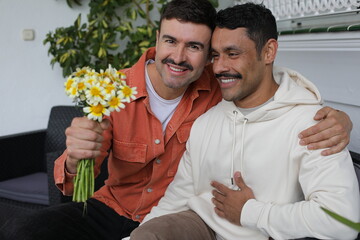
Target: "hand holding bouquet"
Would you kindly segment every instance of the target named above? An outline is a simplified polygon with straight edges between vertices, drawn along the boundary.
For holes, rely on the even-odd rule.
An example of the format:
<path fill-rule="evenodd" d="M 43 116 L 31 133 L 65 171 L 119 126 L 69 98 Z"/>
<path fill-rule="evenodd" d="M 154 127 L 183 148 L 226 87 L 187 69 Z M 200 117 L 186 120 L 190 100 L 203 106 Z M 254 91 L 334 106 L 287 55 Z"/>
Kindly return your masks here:
<path fill-rule="evenodd" d="M 88 67 L 78 69 L 68 77 L 65 83 L 65 91 L 68 96 L 73 99 L 77 106 L 82 107 L 85 115 L 90 119 L 100 122 L 103 120 L 104 116 L 109 116 L 111 111 L 119 111 L 125 108 L 125 103 L 129 103 L 131 99 L 135 99 L 135 94 L 137 94 L 136 87 L 131 88 L 125 83 L 126 75 L 109 66 L 105 71 L 101 70 L 100 73 Z M 77 169 L 77 174 L 74 180 L 74 186 L 73 201 L 78 202 L 84 202 L 94 194 L 94 159 L 83 159 L 78 162 Z"/>

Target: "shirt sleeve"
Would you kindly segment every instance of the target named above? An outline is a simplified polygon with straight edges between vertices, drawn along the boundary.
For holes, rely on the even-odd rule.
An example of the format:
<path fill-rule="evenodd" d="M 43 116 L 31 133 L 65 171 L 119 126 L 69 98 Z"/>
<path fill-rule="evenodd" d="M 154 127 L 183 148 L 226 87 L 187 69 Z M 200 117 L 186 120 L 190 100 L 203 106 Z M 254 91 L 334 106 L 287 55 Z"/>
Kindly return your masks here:
<path fill-rule="evenodd" d="M 305 237 L 313 237 L 321 239 L 356 239 L 357 232 L 327 215 L 320 207 L 324 207 L 345 217 L 355 222 L 359 222 L 360 209 L 359 208 L 359 189 L 351 158 L 347 150 L 327 157 L 320 156 L 320 151 L 307 151 L 307 153 L 301 153 L 303 156 L 296 156 L 301 159 L 299 177 L 299 182 L 303 191 L 304 196 L 304 200 L 296 203 L 286 204 L 267 203 L 258 201 L 254 199 L 248 201 L 244 206 L 241 215 L 241 224 L 246 227 L 258 229 L 276 239 L 289 239 Z"/>
<path fill-rule="evenodd" d="M 66 171 L 65 164 L 65 163 L 67 156 L 67 152 L 65 149 L 65 152 L 55 161 L 54 166 L 54 178 L 56 186 L 57 186 L 64 195 L 72 195 L 73 191 L 73 180 L 76 175 L 77 174 L 72 174 Z"/>

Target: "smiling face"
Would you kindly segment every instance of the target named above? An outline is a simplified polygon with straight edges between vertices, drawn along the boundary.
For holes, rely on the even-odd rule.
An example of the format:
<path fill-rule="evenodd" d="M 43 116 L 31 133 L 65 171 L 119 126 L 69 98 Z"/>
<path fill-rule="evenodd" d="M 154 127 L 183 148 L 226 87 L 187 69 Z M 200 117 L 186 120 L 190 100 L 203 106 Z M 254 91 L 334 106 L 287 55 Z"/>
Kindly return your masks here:
<path fill-rule="evenodd" d="M 181 22 L 175 19 L 165 20 L 162 20 L 160 32 L 157 33 L 156 52 L 155 63 L 157 72 L 160 76 L 160 78 L 152 78 L 155 89 L 161 97 L 162 91 L 166 96 L 166 91 L 170 91 L 182 93 L 184 92 L 189 84 L 199 78 L 208 60 L 209 49 L 210 45 L 211 31 L 209 27 L 203 24 L 197 24 L 189 22 Z"/>
<path fill-rule="evenodd" d="M 277 88 L 272 76 L 272 63 L 274 59 L 277 45 L 276 40 L 272 39 L 267 42 L 259 55 L 256 49 L 255 42 L 250 39 L 247 34 L 245 28 L 237 28 L 233 30 L 225 28 L 219 28 L 217 27 L 213 33 L 212 42 L 212 47 L 213 69 L 220 86 L 224 100 L 233 101 L 238 106 L 244 108 L 249 108 L 257 106 L 265 102 L 272 97 Z"/>

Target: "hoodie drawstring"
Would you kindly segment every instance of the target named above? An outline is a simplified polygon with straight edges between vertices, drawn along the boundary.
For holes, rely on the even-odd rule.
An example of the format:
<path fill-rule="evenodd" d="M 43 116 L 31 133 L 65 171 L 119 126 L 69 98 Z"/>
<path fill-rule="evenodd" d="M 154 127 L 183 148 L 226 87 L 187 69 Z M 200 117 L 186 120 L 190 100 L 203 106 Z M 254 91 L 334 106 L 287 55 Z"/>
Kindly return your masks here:
<path fill-rule="evenodd" d="M 234 185 L 234 181 L 233 177 L 234 173 L 234 158 L 236 142 L 236 124 L 237 116 L 238 112 L 234 110 L 233 112 L 234 116 L 233 121 L 233 142 L 232 146 L 231 163 L 231 170 L 230 175 L 231 181 L 231 185 Z M 244 149 L 245 130 L 246 123 L 248 122 L 248 121 L 247 117 L 246 119 L 245 117 L 244 120 L 242 132 L 241 154 L 240 165 L 240 171 L 244 170 L 243 169 L 243 165 Z"/>
<path fill-rule="evenodd" d="M 234 173 L 234 156 L 236 141 L 236 120 L 238 112 L 234 110 L 233 112 L 234 116 L 233 121 L 233 142 L 232 147 L 231 164 L 231 173 L 230 171 L 231 185 L 235 184 L 234 183 L 233 175 Z"/>
<path fill-rule="evenodd" d="M 244 147 L 245 131 L 245 127 L 248 121 L 247 117 L 246 119 L 245 117 L 244 120 L 242 132 L 242 136 L 241 151 L 241 157 L 240 168 L 241 172 L 243 171 L 243 167 L 244 153 Z"/>

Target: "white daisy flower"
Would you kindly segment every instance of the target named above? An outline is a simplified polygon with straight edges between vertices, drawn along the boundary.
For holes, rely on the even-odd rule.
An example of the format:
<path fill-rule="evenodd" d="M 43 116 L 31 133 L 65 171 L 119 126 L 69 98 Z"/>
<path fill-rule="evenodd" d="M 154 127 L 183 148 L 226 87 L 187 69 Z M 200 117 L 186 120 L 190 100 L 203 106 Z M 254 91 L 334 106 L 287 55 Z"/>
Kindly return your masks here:
<path fill-rule="evenodd" d="M 101 84 L 97 83 L 93 85 L 92 85 L 85 90 L 85 94 L 87 101 L 90 105 L 94 105 L 98 103 L 105 105 L 104 94 L 104 88 L 99 85 Z"/>
<path fill-rule="evenodd" d="M 96 104 L 98 105 L 91 105 L 87 107 L 84 107 L 83 110 L 86 114 L 87 112 L 87 117 L 90 119 L 100 122 L 102 121 L 104 115 L 108 116 L 110 115 L 110 111 L 104 106 L 100 104 Z"/>
<path fill-rule="evenodd" d="M 116 110 L 118 113 L 120 110 L 125 108 L 125 104 L 124 104 L 121 102 L 121 98 L 118 96 L 113 96 L 108 102 L 109 107 L 109 111 L 111 112 Z"/>
<path fill-rule="evenodd" d="M 120 90 L 116 93 L 119 95 L 123 102 L 127 102 L 130 103 L 131 99 L 136 99 L 135 94 L 137 94 L 136 87 L 132 87 L 132 88 L 126 85 L 124 86 L 120 86 Z"/>

